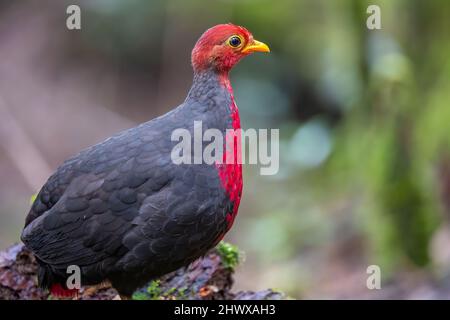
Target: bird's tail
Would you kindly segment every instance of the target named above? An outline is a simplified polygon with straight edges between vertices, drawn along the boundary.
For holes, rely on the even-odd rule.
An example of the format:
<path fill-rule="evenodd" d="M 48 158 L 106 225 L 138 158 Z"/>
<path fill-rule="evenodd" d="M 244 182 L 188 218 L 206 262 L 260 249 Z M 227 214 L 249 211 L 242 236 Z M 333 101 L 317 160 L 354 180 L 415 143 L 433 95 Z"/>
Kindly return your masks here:
<path fill-rule="evenodd" d="M 70 298 L 77 297 L 79 292 L 79 290 L 77 289 L 68 289 L 64 286 L 62 284 L 56 283 L 57 284 L 52 284 L 50 288 L 50 293 L 53 297 L 64 298 Z"/>
<path fill-rule="evenodd" d="M 64 278 L 56 275 L 50 266 L 41 261 L 37 258 L 39 266 L 38 273 L 38 283 L 40 287 L 44 289 L 48 289 L 50 293 L 53 297 L 62 298 L 68 298 L 77 297 L 79 290 L 77 289 L 70 289 L 66 286 Z"/>

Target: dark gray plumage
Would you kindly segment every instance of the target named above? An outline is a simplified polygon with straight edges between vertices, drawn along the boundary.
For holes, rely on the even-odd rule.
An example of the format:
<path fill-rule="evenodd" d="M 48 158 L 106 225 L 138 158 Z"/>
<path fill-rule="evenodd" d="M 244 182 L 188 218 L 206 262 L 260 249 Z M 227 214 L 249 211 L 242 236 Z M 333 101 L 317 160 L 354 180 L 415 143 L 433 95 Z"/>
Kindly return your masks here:
<path fill-rule="evenodd" d="M 26 227 L 22 234 L 22 240 L 36 255 L 42 267 L 40 279 L 43 286 L 47 287 L 56 282 L 64 283 L 67 267 L 74 263 L 82 268 L 82 280 L 84 284 L 94 284 L 108 278 L 114 287 L 125 295 L 129 295 L 139 286 L 145 284 L 150 278 L 164 274 L 192 261 L 207 251 L 227 228 L 225 217 L 230 207 L 230 202 L 221 183 L 215 165 L 174 165 L 170 157 L 173 146 L 178 142 L 171 142 L 171 133 L 176 127 L 190 130 L 192 138 L 194 120 L 203 122 L 203 128 L 217 128 L 223 131 L 231 126 L 230 111 L 228 107 L 231 102 L 229 92 L 219 83 L 216 74 L 209 72 L 195 76 L 193 87 L 185 102 L 168 114 L 118 134 L 101 143 L 87 149 L 67 161 L 52 175 L 39 193 L 26 220 Z"/>

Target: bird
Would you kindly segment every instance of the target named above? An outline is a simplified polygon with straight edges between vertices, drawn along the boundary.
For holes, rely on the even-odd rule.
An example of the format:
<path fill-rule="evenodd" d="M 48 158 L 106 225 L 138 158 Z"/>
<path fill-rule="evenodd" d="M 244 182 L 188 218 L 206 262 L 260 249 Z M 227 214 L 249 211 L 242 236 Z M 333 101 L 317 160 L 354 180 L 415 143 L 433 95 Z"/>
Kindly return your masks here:
<path fill-rule="evenodd" d="M 67 286 L 67 268 L 74 265 L 80 269 L 82 286 L 94 286 L 106 282 L 116 289 L 122 299 L 130 299 L 135 291 L 156 278 L 190 264 L 216 246 L 232 226 L 238 211 L 243 189 L 242 165 L 237 161 L 226 163 L 175 164 L 170 156 L 176 142 L 171 140 L 171 133 L 178 127 L 193 133 L 195 121 L 202 121 L 203 127 L 216 129 L 225 134 L 227 129 L 241 129 L 239 114 L 229 77 L 230 70 L 244 57 L 256 52 L 271 52 L 267 45 L 259 41 L 244 27 L 229 23 L 212 26 L 200 36 L 192 51 L 193 82 L 184 102 L 166 114 L 116 134 L 102 142 L 86 149 L 65 161 L 50 177 L 38 193 L 25 220 L 21 238 L 26 247 L 32 251 L 38 263 L 38 285 L 56 296 L 73 295 L 76 289 Z"/>

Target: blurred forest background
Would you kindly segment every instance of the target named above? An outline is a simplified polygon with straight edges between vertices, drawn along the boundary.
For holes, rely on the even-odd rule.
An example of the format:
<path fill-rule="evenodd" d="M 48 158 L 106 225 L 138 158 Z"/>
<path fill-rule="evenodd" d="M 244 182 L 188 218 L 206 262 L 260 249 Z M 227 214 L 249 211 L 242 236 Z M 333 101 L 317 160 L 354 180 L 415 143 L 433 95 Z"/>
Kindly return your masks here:
<path fill-rule="evenodd" d="M 43 0 L 0 0 L 0 249 L 18 240 L 31 197 L 64 159 L 120 130 L 128 128 L 164 113 L 183 101 L 191 82 L 190 51 L 204 29 L 219 23 L 231 22 L 245 26 L 273 49 L 270 55 L 255 55 L 242 61 L 232 73 L 232 81 L 244 128 L 280 128 L 280 173 L 274 176 L 260 176 L 257 166 L 245 166 L 244 195 L 238 218 L 226 240 L 238 244 L 247 257 L 237 271 L 236 287 L 248 289 L 272 288 L 283 290 L 295 298 L 369 298 L 373 297 L 416 298 L 450 297 L 450 225 L 450 2 L 417 0 L 361 1 L 295 0 L 193 1 L 97 0 L 73 1 Z M 82 31 L 66 30 L 66 9 L 69 4 L 79 4 L 82 10 Z M 369 3 L 381 6 L 382 30 L 372 31 L 365 28 Z M 382 290 L 368 290 L 366 268 L 373 264 L 381 266 Z"/>

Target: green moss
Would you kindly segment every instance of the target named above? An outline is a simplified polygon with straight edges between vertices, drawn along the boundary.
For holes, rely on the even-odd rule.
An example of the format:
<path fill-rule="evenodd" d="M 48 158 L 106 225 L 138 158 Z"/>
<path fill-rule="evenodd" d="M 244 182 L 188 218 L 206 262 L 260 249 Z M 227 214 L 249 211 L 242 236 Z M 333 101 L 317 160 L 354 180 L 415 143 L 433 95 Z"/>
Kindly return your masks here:
<path fill-rule="evenodd" d="M 169 288 L 171 289 L 166 290 L 160 287 L 160 280 L 153 280 L 144 291 L 139 291 L 134 293 L 132 297 L 133 300 L 152 300 L 167 299 L 171 300 L 182 299 L 186 299 L 187 297 L 186 293 L 187 287 L 184 286 L 180 288 L 174 287 Z"/>
<path fill-rule="evenodd" d="M 160 281 L 158 280 L 154 280 L 152 281 L 151 281 L 146 289 L 142 291 L 138 291 L 133 294 L 132 299 L 135 300 L 157 300 L 161 298 L 162 294 L 162 290 L 160 287 Z"/>
<path fill-rule="evenodd" d="M 147 288 L 147 292 L 152 300 L 159 299 L 159 296 L 160 298 L 162 292 L 160 286 L 160 281 L 158 280 L 153 280 L 149 285 Z"/>
<path fill-rule="evenodd" d="M 184 300 L 182 299 L 186 299 L 187 298 L 186 293 L 187 287 L 182 287 L 178 289 L 178 298 Z"/>
<path fill-rule="evenodd" d="M 132 297 L 135 300 L 148 300 L 171 299 L 187 299 L 188 294 L 187 292 L 188 288 L 185 286 L 179 288 L 173 287 L 166 289 L 162 287 L 159 280 L 152 280 L 144 290 L 134 293 Z M 238 248 L 238 247 L 228 243 L 221 241 L 216 249 L 218 253 L 221 258 L 222 263 L 226 268 L 233 269 L 238 265 L 240 261 L 241 253 Z"/>
<path fill-rule="evenodd" d="M 226 268 L 233 269 L 239 264 L 241 252 L 239 251 L 238 247 L 229 243 L 222 241 L 221 241 L 216 248 L 218 253 L 222 259 L 222 262 Z"/>
<path fill-rule="evenodd" d="M 135 292 L 132 297 L 133 300 L 148 300 L 148 296 L 145 293 L 141 292 Z"/>
<path fill-rule="evenodd" d="M 173 287 L 171 288 L 165 292 L 165 295 L 172 295 L 176 292 L 177 288 L 175 287 Z"/>

